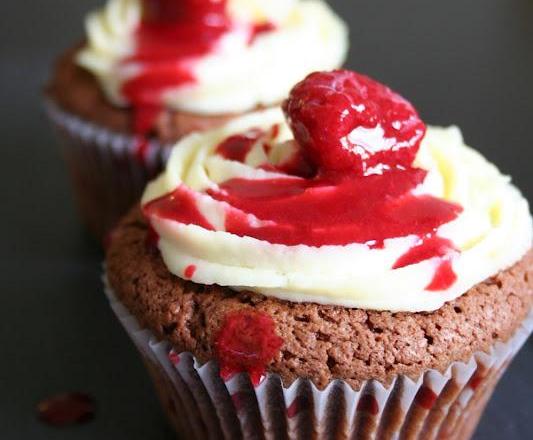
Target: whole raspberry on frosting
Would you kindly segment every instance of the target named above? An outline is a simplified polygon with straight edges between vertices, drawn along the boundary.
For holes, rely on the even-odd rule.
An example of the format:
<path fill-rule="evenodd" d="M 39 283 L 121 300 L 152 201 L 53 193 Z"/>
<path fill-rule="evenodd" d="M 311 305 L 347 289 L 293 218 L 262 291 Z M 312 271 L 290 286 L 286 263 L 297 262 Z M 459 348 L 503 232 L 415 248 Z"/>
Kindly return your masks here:
<path fill-rule="evenodd" d="M 367 175 L 394 168 L 407 168 L 413 163 L 426 129 L 425 125 L 419 117 L 412 104 L 386 86 L 370 78 L 352 71 L 338 70 L 330 72 L 319 72 L 311 74 L 293 88 L 288 99 L 284 103 L 283 108 L 296 140 L 304 149 L 322 174 L 348 174 Z"/>

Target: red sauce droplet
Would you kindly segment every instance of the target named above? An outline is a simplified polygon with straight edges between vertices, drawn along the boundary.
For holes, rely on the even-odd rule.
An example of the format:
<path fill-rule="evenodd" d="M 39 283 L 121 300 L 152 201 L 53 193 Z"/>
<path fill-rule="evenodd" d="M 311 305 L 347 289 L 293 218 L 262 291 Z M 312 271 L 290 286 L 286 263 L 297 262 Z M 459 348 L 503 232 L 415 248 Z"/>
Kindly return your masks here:
<path fill-rule="evenodd" d="M 266 33 L 268 33 L 274 31 L 277 27 L 274 23 L 270 22 L 266 22 L 258 24 L 257 24 L 253 26 L 252 31 L 250 35 L 249 44 L 253 44 L 258 37 Z"/>
<path fill-rule="evenodd" d="M 416 397 L 416 401 L 418 405 L 425 409 L 430 410 L 436 402 L 438 396 L 435 393 L 435 392 L 428 387 L 424 385 L 419 390 Z"/>
<path fill-rule="evenodd" d="M 287 415 L 288 419 L 296 417 L 300 412 L 308 410 L 311 406 L 308 397 L 304 395 L 300 395 L 294 399 L 292 403 L 287 408 Z"/>
<path fill-rule="evenodd" d="M 422 239 L 420 243 L 410 249 L 395 262 L 392 269 L 397 269 L 439 256 L 441 259 L 430 283 L 426 286 L 426 290 L 431 291 L 445 290 L 452 286 L 457 277 L 453 270 L 450 258 L 451 253 L 456 250 L 452 242 L 436 235 L 431 235 Z"/>
<path fill-rule="evenodd" d="M 168 357 L 171 362 L 174 366 L 177 366 L 180 362 L 180 356 L 174 351 L 170 351 L 168 355 Z"/>
<path fill-rule="evenodd" d="M 190 279 L 194 276 L 194 274 L 196 271 L 196 266 L 191 264 L 192 265 L 189 265 L 185 268 L 184 273 L 185 278 Z"/>
<path fill-rule="evenodd" d="M 456 250 L 452 242 L 446 239 L 434 235 L 427 237 L 423 238 L 420 243 L 413 247 L 398 259 L 393 266 L 393 269 L 397 269 L 421 262 L 435 257 L 444 257 L 452 250 Z"/>
<path fill-rule="evenodd" d="M 256 129 L 252 129 L 245 133 L 231 136 L 218 145 L 216 149 L 216 153 L 228 160 L 236 161 L 244 163 L 247 155 L 258 140 L 266 134 L 262 130 Z"/>
<path fill-rule="evenodd" d="M 365 412 L 369 414 L 376 415 L 379 413 L 379 406 L 374 396 L 369 394 L 365 394 L 360 397 L 357 406 L 357 410 L 360 411 Z"/>
<path fill-rule="evenodd" d="M 137 136 L 135 139 L 134 152 L 134 156 L 137 160 L 139 162 L 143 164 L 146 163 L 149 149 L 149 141 L 147 137 L 141 136 Z"/>
<path fill-rule="evenodd" d="M 40 420 L 50 425 L 59 427 L 74 424 L 81 424 L 89 421 L 94 417 L 95 409 L 95 405 L 93 399 L 85 393 L 73 392 L 75 393 L 69 393 L 57 395 L 46 399 L 38 403 L 37 408 L 37 413 Z"/>
<path fill-rule="evenodd" d="M 217 358 L 220 364 L 220 374 L 226 381 L 235 374 L 247 371 L 253 384 L 258 385 L 266 371 L 266 367 L 275 357 L 283 343 L 282 339 L 276 334 L 274 322 L 270 316 L 256 311 L 248 310 L 244 310 L 228 314 L 221 328 L 215 339 L 215 349 Z"/>
<path fill-rule="evenodd" d="M 426 290 L 431 291 L 438 291 L 447 289 L 452 286 L 457 279 L 457 276 L 453 270 L 452 263 L 447 257 L 440 262 L 433 277 L 433 278 L 426 288 Z"/>
<path fill-rule="evenodd" d="M 234 406 L 237 411 L 239 411 L 245 406 L 246 398 L 246 394 L 243 392 L 237 392 L 231 395 L 231 396 Z"/>
<path fill-rule="evenodd" d="M 474 375 L 469 379 L 468 385 L 472 390 L 476 390 L 479 386 L 484 380 L 485 378 L 485 374 L 484 374 L 480 371 L 476 371 Z"/>

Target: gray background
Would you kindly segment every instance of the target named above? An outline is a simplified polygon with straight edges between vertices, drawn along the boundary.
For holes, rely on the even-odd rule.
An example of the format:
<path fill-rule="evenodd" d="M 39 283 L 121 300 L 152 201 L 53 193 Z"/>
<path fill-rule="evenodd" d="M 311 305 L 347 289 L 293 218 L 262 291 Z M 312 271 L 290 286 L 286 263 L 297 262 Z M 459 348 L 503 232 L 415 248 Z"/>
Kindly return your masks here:
<path fill-rule="evenodd" d="M 40 89 L 48 74 L 51 58 L 83 35 L 82 20 L 86 11 L 104 0 L 3 0 L 0 12 L 0 46 L 1 206 L 1 273 L 3 292 L 0 307 L 0 439 L 169 439 L 174 436 L 165 423 L 137 354 L 111 314 L 102 293 L 99 279 L 101 254 L 78 225 L 66 176 L 41 108 Z M 533 191 L 531 168 L 533 157 L 533 1 L 521 0 L 456 0 L 450 1 L 338 0 L 331 3 L 351 26 L 352 46 L 348 65 L 392 85 L 415 103 L 428 123 L 461 125 L 468 143 L 475 146 L 512 176 L 530 199 Z M 498 387 L 475 438 L 479 439 L 533 439 L 532 398 L 533 343 L 529 343 L 521 352 Z M 72 389 L 92 393 L 99 403 L 97 418 L 88 425 L 57 430 L 35 421 L 34 405 L 41 397 Z"/>

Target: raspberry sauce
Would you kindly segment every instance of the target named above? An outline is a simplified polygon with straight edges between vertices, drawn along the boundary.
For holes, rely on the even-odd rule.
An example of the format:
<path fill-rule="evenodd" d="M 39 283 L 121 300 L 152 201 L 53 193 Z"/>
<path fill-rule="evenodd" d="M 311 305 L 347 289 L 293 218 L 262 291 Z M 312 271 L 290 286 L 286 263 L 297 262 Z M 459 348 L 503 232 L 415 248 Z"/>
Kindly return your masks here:
<path fill-rule="evenodd" d="M 140 63 L 141 71 L 122 86 L 122 93 L 133 108 L 135 120 L 133 128 L 136 134 L 143 136 L 148 135 L 162 106 L 162 96 L 165 91 L 189 83 L 194 83 L 195 79 L 192 66 L 194 61 L 212 52 L 223 35 L 231 29 L 231 23 L 226 11 L 226 0 L 143 0 L 143 18 L 135 33 L 135 53 L 124 61 Z"/>
<path fill-rule="evenodd" d="M 426 172 L 420 169 L 396 170 L 384 174 L 356 178 L 339 182 L 297 178 L 283 178 L 259 180 L 232 179 L 207 192 L 213 199 L 228 203 L 231 207 L 226 212 L 225 231 L 241 236 L 248 236 L 276 244 L 293 245 L 303 244 L 311 246 L 336 245 L 346 245 L 352 243 L 366 243 L 370 245 L 382 242 L 387 239 L 412 235 L 424 236 L 433 232 L 440 226 L 456 218 L 461 209 L 458 205 L 425 195 L 414 195 L 410 192 L 425 179 Z M 172 193 L 146 204 L 143 211 L 149 218 L 153 216 L 169 219 L 185 224 L 196 224 L 210 230 L 214 229 L 197 209 L 193 193 L 184 186 L 180 186 Z M 430 255 L 439 256 L 443 252 L 438 247 L 426 249 L 418 259 L 427 259 Z M 259 224 L 250 221 L 249 213 L 263 221 Z"/>
<path fill-rule="evenodd" d="M 142 0 L 143 18 L 135 33 L 135 52 L 123 62 L 134 63 L 140 66 L 140 72 L 124 83 L 121 92 L 133 109 L 134 115 L 133 131 L 142 138 L 149 135 L 160 112 L 163 104 L 163 96 L 166 91 L 186 85 L 195 83 L 194 65 L 200 59 L 216 51 L 218 45 L 223 37 L 234 29 L 236 25 L 227 12 L 227 0 Z M 252 44 L 258 36 L 276 29 L 274 23 L 250 23 L 248 43 Z M 146 145 L 142 140 L 138 142 L 138 156 L 144 159 Z"/>
<path fill-rule="evenodd" d="M 386 87 L 364 76 L 345 71 L 311 74 L 294 89 L 285 105 L 285 111 L 300 149 L 296 152 L 298 165 L 285 168 L 268 164 L 259 167 L 285 173 L 282 177 L 262 179 L 233 178 L 210 187 L 201 195 L 224 207 L 225 215 L 224 221 L 225 231 L 243 237 L 251 237 L 271 243 L 291 246 L 300 245 L 312 246 L 365 244 L 372 249 L 384 248 L 384 240 L 410 236 L 418 237 L 418 242 L 394 263 L 392 269 L 398 269 L 437 257 L 434 275 L 425 290 L 433 291 L 448 289 L 456 280 L 451 259 L 458 252 L 451 242 L 436 235 L 439 227 L 454 220 L 463 211 L 461 206 L 430 195 L 417 193 L 415 189 L 424 182 L 428 171 L 414 167 L 413 163 L 425 126 L 410 103 Z M 197 207 L 198 194 L 181 185 L 171 193 L 151 202 L 143 208 L 149 218 L 158 217 L 214 229 L 202 216 Z M 369 155 L 359 148 L 345 149 L 346 143 L 340 137 L 361 127 L 371 129 L 382 126 L 382 137 L 391 148 Z M 238 136 L 232 136 L 221 143 L 215 152 L 231 160 L 244 161 L 259 131 L 253 130 Z M 350 117 L 338 119 L 342 112 Z M 334 114 L 323 114 L 324 108 Z M 372 168 L 377 172 L 365 173 Z"/>
<path fill-rule="evenodd" d="M 252 310 L 242 310 L 228 314 L 215 339 L 215 346 L 216 356 L 220 364 L 220 374 L 226 381 L 236 373 L 247 372 L 253 384 L 258 385 L 266 371 L 266 367 L 275 357 L 283 343 L 282 339 L 276 334 L 274 322 L 271 317 L 263 313 Z"/>
<path fill-rule="evenodd" d="M 217 146 L 216 153 L 226 159 L 240 162 L 244 162 L 248 154 L 256 142 L 265 134 L 262 130 L 257 129 L 253 129 L 243 134 L 234 135 L 229 137 Z"/>
<path fill-rule="evenodd" d="M 185 278 L 189 279 L 193 277 L 195 273 L 197 268 L 196 266 L 191 264 L 192 265 L 189 265 L 185 268 L 184 273 Z"/>

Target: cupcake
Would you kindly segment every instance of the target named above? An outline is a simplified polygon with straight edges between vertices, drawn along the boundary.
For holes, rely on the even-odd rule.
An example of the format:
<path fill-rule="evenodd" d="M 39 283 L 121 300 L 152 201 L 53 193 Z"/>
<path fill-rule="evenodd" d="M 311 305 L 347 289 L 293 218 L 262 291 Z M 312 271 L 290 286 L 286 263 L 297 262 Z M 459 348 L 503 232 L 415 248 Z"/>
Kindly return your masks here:
<path fill-rule="evenodd" d="M 484 407 L 501 375 L 533 328 L 533 282 L 532 221 L 526 199 L 497 168 L 465 144 L 458 128 L 427 127 L 409 102 L 384 85 L 350 70 L 311 74 L 293 88 L 283 107 L 237 118 L 222 127 L 184 138 L 172 151 L 164 172 L 147 186 L 140 206 L 134 207 L 115 230 L 106 260 L 106 290 L 116 313 L 143 356 L 170 421 L 185 438 L 293 438 L 468 439 L 474 431 Z"/>
<path fill-rule="evenodd" d="M 76 45 L 59 58 L 45 91 L 48 114 L 59 132 L 82 218 L 94 235 L 102 237 L 140 196 L 148 180 L 159 172 L 168 156 L 169 146 L 191 132 L 215 127 L 243 114 L 280 105 L 292 86 L 312 71 L 339 67 L 344 61 L 348 44 L 346 26 L 322 0 L 271 0 L 264 2 L 253 0 L 109 0 L 105 7 L 89 15 L 86 21 L 87 40 Z"/>

